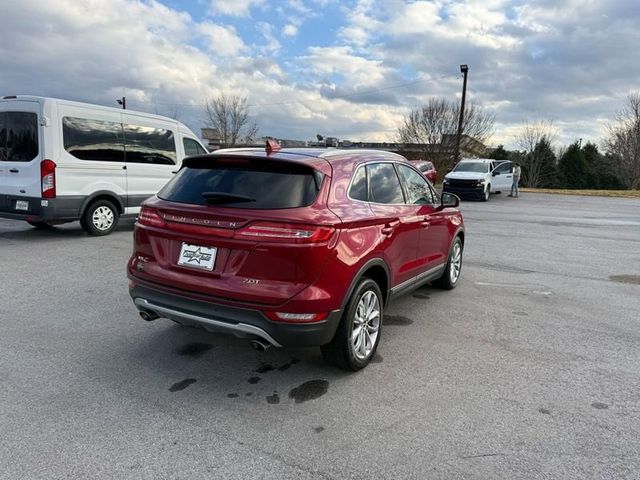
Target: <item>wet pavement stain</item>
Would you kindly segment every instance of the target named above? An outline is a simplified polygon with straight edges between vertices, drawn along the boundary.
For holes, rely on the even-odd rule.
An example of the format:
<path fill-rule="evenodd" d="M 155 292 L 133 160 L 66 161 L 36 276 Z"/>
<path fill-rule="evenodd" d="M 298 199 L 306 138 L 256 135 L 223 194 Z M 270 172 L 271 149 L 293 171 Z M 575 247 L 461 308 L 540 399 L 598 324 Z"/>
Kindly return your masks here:
<path fill-rule="evenodd" d="M 609 277 L 609 280 L 620 283 L 624 283 L 631 284 L 640 285 L 640 275 L 614 275 Z"/>
<path fill-rule="evenodd" d="M 193 378 L 188 378 L 181 381 L 174 383 L 169 389 L 170 392 L 175 392 L 180 391 L 185 389 L 194 383 L 198 381 L 197 380 Z"/>
<path fill-rule="evenodd" d="M 407 317 L 399 315 L 385 315 L 383 318 L 383 325 L 390 325 L 405 326 L 413 324 L 413 320 Z"/>
<path fill-rule="evenodd" d="M 296 358 L 291 358 L 291 364 L 294 365 L 300 362 L 300 359 Z"/>
<path fill-rule="evenodd" d="M 280 398 L 278 394 L 276 393 L 272 394 L 274 395 L 266 396 L 266 399 L 267 403 L 272 404 L 279 404 L 280 402 Z"/>
<path fill-rule="evenodd" d="M 526 316 L 530 315 L 526 312 L 519 311 L 518 311 L 511 312 L 515 315 L 520 316 Z"/>
<path fill-rule="evenodd" d="M 246 397 L 252 396 L 253 392 L 248 392 L 244 394 L 246 395 L 244 396 L 248 396 Z"/>
<path fill-rule="evenodd" d="M 291 366 L 291 364 L 289 363 L 285 363 L 277 368 L 278 371 L 284 371 L 290 368 Z"/>
<path fill-rule="evenodd" d="M 193 342 L 184 345 L 177 349 L 176 353 L 181 356 L 187 356 L 196 358 L 199 357 L 212 348 L 213 348 L 213 345 L 197 342 Z"/>
<path fill-rule="evenodd" d="M 431 298 L 430 295 L 423 293 L 416 293 L 412 295 L 413 298 L 422 299 L 429 299 Z"/>
<path fill-rule="evenodd" d="M 265 373 L 271 371 L 275 369 L 272 364 L 262 363 L 255 371 L 255 372 L 260 373 Z"/>
<path fill-rule="evenodd" d="M 231 393 L 227 394 L 227 397 L 230 398 L 238 398 L 239 396 L 239 394 L 237 393 Z"/>
<path fill-rule="evenodd" d="M 550 410 L 543 408 L 539 408 L 538 411 L 542 414 L 549 415 L 551 414 Z"/>
<path fill-rule="evenodd" d="M 322 426 L 317 426 L 319 427 L 313 427 L 314 432 L 316 433 L 320 433 L 324 431 L 326 429 Z"/>
<path fill-rule="evenodd" d="M 383 361 L 383 357 L 379 354 L 376 352 L 373 356 L 371 360 L 371 363 L 382 363 Z"/>
<path fill-rule="evenodd" d="M 255 376 L 248 379 L 248 381 L 249 384 L 256 384 L 260 382 L 261 381 L 261 377 Z"/>
<path fill-rule="evenodd" d="M 597 409 L 608 409 L 608 405 L 604 403 L 598 402 L 594 402 L 590 405 L 594 408 Z"/>
<path fill-rule="evenodd" d="M 312 380 L 304 383 L 293 389 L 289 393 L 289 398 L 294 399 L 295 403 L 302 403 L 307 401 L 316 399 L 328 392 L 329 382 L 325 380 Z"/>

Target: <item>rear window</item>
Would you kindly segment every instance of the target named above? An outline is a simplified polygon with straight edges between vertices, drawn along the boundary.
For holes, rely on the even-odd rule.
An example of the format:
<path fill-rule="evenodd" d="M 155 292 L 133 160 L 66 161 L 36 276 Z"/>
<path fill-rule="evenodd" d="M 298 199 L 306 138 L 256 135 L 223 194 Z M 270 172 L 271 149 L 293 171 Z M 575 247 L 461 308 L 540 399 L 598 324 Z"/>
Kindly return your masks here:
<path fill-rule="evenodd" d="M 38 140 L 37 114 L 29 112 L 0 112 L 0 161 L 17 162 L 27 162 L 31 161 L 38 156 L 39 147 Z"/>
<path fill-rule="evenodd" d="M 251 209 L 281 209 L 301 207 L 311 205 L 316 199 L 322 179 L 322 174 L 306 166 L 285 162 L 276 162 L 263 159 L 254 160 L 246 159 L 214 159 L 209 157 L 190 161 L 179 172 L 158 194 L 161 199 L 181 203 Z"/>

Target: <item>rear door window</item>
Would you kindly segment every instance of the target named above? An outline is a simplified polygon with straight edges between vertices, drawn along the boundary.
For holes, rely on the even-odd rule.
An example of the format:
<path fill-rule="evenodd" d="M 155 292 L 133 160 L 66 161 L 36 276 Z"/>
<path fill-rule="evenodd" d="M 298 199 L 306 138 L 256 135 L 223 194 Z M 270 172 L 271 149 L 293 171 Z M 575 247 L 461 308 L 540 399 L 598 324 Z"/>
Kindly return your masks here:
<path fill-rule="evenodd" d="M 175 165 L 176 161 L 176 149 L 173 131 L 150 127 L 131 125 L 124 125 L 124 134 L 126 149 L 126 163 L 135 163 L 169 165 Z"/>
<path fill-rule="evenodd" d="M 260 159 L 255 160 L 240 158 L 226 159 L 204 158 L 189 161 L 179 172 L 158 194 L 160 198 L 170 201 L 190 204 L 207 205 L 249 209 L 280 209 L 301 207 L 311 205 L 316 199 L 322 180 L 322 174 L 304 165 Z"/>
<path fill-rule="evenodd" d="M 71 117 L 63 117 L 63 142 L 64 148 L 68 153 L 81 160 L 99 161 L 124 162 L 124 143 L 121 123 Z"/>
<path fill-rule="evenodd" d="M 351 199 L 363 201 L 368 201 L 368 196 L 367 181 L 365 167 L 359 167 L 356 172 L 353 178 L 351 186 L 348 195 Z"/>
<path fill-rule="evenodd" d="M 29 162 L 38 156 L 39 149 L 38 138 L 38 121 L 36 113 L 28 112 L 0 112 L 0 161 L 17 162 Z"/>
<path fill-rule="evenodd" d="M 404 198 L 399 180 L 394 167 L 392 163 L 375 163 L 366 166 L 369 183 L 370 200 L 375 203 L 386 204 L 400 204 L 404 203 Z"/>
<path fill-rule="evenodd" d="M 191 156 L 205 154 L 207 153 L 198 142 L 190 138 L 183 138 L 183 143 L 186 156 Z"/>

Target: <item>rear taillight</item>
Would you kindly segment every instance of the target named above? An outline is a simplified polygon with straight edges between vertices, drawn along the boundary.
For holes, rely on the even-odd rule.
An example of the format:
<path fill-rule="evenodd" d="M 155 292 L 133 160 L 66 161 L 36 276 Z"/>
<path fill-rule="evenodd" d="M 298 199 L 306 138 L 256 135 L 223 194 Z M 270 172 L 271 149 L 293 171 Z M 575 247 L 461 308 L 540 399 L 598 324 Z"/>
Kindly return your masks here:
<path fill-rule="evenodd" d="M 264 315 L 269 319 L 276 322 L 295 323 L 305 323 L 318 322 L 324 320 L 329 316 L 329 312 L 313 313 L 298 313 L 284 312 L 264 311 Z"/>
<path fill-rule="evenodd" d="M 142 225 L 156 227 L 162 227 L 166 226 L 166 223 L 161 217 L 156 209 L 149 207 L 143 206 L 139 214 L 137 221 Z"/>
<path fill-rule="evenodd" d="M 52 160 L 46 159 L 41 162 L 40 168 L 41 172 L 41 190 L 43 199 L 51 199 L 56 197 L 56 185 L 55 172 L 56 164 Z"/>
<path fill-rule="evenodd" d="M 267 222 L 257 222 L 239 230 L 235 234 L 236 238 L 252 239 L 257 240 L 273 242 L 300 243 L 320 243 L 328 241 L 332 236 L 335 231 L 334 227 L 275 223 Z"/>

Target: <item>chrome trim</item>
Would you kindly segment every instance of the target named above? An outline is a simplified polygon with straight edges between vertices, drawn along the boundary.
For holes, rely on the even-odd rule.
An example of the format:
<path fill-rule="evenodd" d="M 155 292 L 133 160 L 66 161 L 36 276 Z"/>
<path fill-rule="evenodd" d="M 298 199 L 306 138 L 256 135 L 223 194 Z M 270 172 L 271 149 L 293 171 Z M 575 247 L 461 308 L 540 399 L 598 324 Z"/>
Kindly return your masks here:
<path fill-rule="evenodd" d="M 169 317 L 183 318 L 192 321 L 212 326 L 223 330 L 227 330 L 233 332 L 239 332 L 257 336 L 267 341 L 276 347 L 283 347 L 277 341 L 262 329 L 253 325 L 242 323 L 229 323 L 187 313 L 156 305 L 142 298 L 137 298 L 133 301 L 138 308 L 153 311 L 161 316 L 165 315 Z"/>
<path fill-rule="evenodd" d="M 445 268 L 447 263 L 442 263 L 418 275 L 407 280 L 400 284 L 395 286 L 390 289 L 390 294 L 403 289 L 412 283 L 417 283 L 437 272 L 437 271 Z"/>

